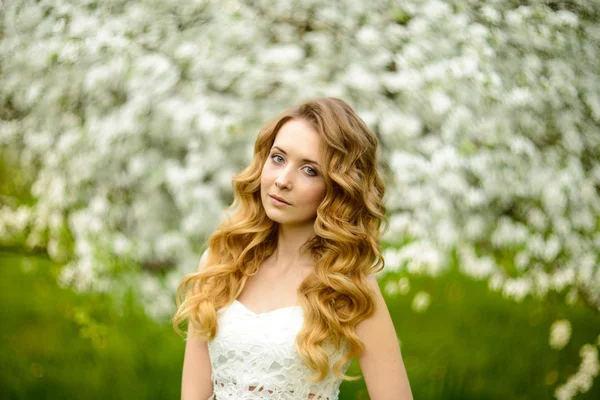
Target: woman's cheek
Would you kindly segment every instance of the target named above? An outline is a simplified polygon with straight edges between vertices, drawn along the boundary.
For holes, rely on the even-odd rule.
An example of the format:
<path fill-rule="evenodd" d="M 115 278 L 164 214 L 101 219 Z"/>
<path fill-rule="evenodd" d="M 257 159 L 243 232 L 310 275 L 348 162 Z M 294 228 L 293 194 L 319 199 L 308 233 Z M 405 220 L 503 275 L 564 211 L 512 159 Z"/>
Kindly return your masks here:
<path fill-rule="evenodd" d="M 314 188 L 314 189 L 312 198 L 313 202 L 317 203 L 317 204 L 321 202 L 323 199 L 325 195 L 325 188 L 323 185 L 319 185 Z"/>

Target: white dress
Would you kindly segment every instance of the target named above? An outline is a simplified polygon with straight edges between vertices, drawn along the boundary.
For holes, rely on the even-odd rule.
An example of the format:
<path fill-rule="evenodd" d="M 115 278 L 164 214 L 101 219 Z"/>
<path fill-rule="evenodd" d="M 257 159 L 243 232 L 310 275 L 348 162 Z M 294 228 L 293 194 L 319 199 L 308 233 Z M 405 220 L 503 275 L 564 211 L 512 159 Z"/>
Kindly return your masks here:
<path fill-rule="evenodd" d="M 295 338 L 303 324 L 304 316 L 302 308 L 298 306 L 286 307 L 263 313 L 255 313 L 235 299 L 232 304 L 217 311 L 218 329 L 215 338 L 207 343 L 212 367 L 213 398 L 217 400 L 233 399 L 240 400 L 268 399 L 275 400 L 307 399 L 322 400 L 338 400 L 339 388 L 342 380 L 333 375 L 331 368 L 348 350 L 347 341 L 339 352 L 332 347 L 325 347 L 330 357 L 330 370 L 328 375 L 323 381 L 312 383 L 305 378 L 316 374 L 302 363 L 296 348 Z M 350 363 L 349 360 L 343 367 L 342 372 L 346 371 Z"/>

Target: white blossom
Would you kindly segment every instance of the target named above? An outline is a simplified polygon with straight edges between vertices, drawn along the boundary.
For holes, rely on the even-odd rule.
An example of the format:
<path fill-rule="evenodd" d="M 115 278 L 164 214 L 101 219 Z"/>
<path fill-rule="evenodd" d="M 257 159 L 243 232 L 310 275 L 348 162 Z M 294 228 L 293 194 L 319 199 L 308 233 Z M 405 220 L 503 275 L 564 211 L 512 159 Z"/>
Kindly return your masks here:
<path fill-rule="evenodd" d="M 299 46 L 295 45 L 282 45 L 278 46 L 275 46 L 267 49 L 262 56 L 263 61 L 269 64 L 275 64 L 284 66 L 288 65 L 292 65 L 296 63 L 301 60 L 304 56 L 304 52 Z"/>
<path fill-rule="evenodd" d="M 506 297 L 511 298 L 518 302 L 520 302 L 531 292 L 532 288 L 532 283 L 530 279 L 524 278 L 518 278 L 514 279 L 510 278 L 504 282 L 503 287 L 503 293 Z"/>
<path fill-rule="evenodd" d="M 582 361 L 577 372 L 573 375 L 563 384 L 557 388 L 554 393 L 555 397 L 559 400 L 564 400 L 571 399 L 578 394 L 587 392 L 592 386 L 594 378 L 598 375 L 600 368 L 600 364 L 598 360 L 598 351 L 597 347 L 590 344 L 585 344 L 580 350 L 580 354 Z"/>
<path fill-rule="evenodd" d="M 435 91 L 430 98 L 432 108 L 434 112 L 438 114 L 442 114 L 449 110 L 452 105 L 452 102 L 448 95 L 441 91 Z"/>
<path fill-rule="evenodd" d="M 0 98 L 10 100 L 14 114 L 0 123 L 0 146 L 18 152 L 19 167 L 28 172 L 35 203 L 22 209 L 4 204 L 0 209 L 0 240 L 19 240 L 29 246 L 46 246 L 54 260 L 66 260 L 70 230 L 77 260 L 65 267 L 61 280 L 82 289 L 105 290 L 135 284 L 137 278 L 123 271 L 108 277 L 101 271 L 116 258 L 141 263 L 164 257 L 173 267 L 169 272 L 172 282 L 197 261 L 200 244 L 224 216 L 222 211 L 231 200 L 231 176 L 249 163 L 258 128 L 284 108 L 315 96 L 331 95 L 347 100 L 380 139 L 380 157 L 391 173 L 386 199 L 391 225 L 386 237 L 386 271 L 439 275 L 458 253 L 460 271 L 478 279 L 488 279 L 488 287 L 518 301 L 530 294 L 564 293 L 566 302 L 575 302 L 578 293 L 599 308 L 600 197 L 596 189 L 600 181 L 597 126 L 600 119 L 597 7 L 590 4 L 587 12 L 497 1 L 480 5 L 470 2 L 405 0 L 400 7 L 407 20 L 396 21 L 386 2 L 343 1 L 338 7 L 311 0 L 298 3 L 283 1 L 259 9 L 244 1 L 130 1 L 117 8 L 99 1 L 94 8 L 71 0 L 43 3 L 7 2 L 2 20 Z M 174 290 L 172 285 L 158 285 L 148 304 L 151 314 L 169 313 L 169 306 L 157 302 Z M 504 270 L 504 261 L 513 260 L 511 274 Z"/>
<path fill-rule="evenodd" d="M 414 295 L 412 304 L 412 308 L 415 312 L 420 313 L 424 313 L 428 308 L 431 302 L 431 297 L 427 292 L 421 291 Z"/>
<path fill-rule="evenodd" d="M 554 349 L 559 350 L 565 347 L 568 343 L 570 339 L 572 330 L 571 323 L 567 320 L 555 320 L 550 328 L 550 335 L 549 340 L 550 346 Z"/>
<path fill-rule="evenodd" d="M 397 290 L 398 289 L 399 294 L 403 295 L 407 294 L 410 290 L 410 283 L 408 278 L 407 277 L 403 277 L 398 280 Z"/>
<path fill-rule="evenodd" d="M 394 296 L 398 291 L 398 285 L 397 281 L 393 280 L 389 280 L 385 285 L 384 288 L 384 292 L 389 296 Z"/>

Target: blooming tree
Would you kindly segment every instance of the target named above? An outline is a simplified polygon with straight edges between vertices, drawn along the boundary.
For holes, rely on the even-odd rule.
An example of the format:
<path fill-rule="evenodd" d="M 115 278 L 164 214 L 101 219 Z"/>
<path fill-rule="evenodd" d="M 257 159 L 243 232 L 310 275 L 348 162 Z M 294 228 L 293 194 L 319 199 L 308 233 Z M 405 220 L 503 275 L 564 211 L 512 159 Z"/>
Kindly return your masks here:
<path fill-rule="evenodd" d="M 196 269 L 202 242 L 223 217 L 222 211 L 231 201 L 231 176 L 248 164 L 258 128 L 285 107 L 315 96 L 337 96 L 350 102 L 380 139 L 388 186 L 386 202 L 389 209 L 385 273 L 400 270 L 437 275 L 454 263 L 467 275 L 488 280 L 490 288 L 518 301 L 529 295 L 545 296 L 549 291 L 564 292 L 567 303 L 581 301 L 600 311 L 600 24 L 600 3 L 581 0 L 524 2 L 505 0 L 404 1 L 178 0 L 45 0 L 10 2 L 2 6 L 0 55 L 0 145 L 5 153 L 16 153 L 31 182 L 34 205 L 0 205 L 0 236 L 5 243 L 22 236 L 29 247 L 44 246 L 53 258 L 65 264 L 61 280 L 81 290 L 106 290 L 135 285 L 153 316 L 172 313 L 172 294 L 183 273 Z M 577 377 L 598 375 L 596 347 L 589 345 Z M 562 321 L 552 328 L 552 344 L 570 336 L 570 325 Z M 557 397 L 568 398 L 586 387 L 568 382 L 557 390 Z M 423 313 L 430 296 L 422 291 L 412 304 Z M 392 292 L 407 293 L 408 281 L 387 283 Z"/>

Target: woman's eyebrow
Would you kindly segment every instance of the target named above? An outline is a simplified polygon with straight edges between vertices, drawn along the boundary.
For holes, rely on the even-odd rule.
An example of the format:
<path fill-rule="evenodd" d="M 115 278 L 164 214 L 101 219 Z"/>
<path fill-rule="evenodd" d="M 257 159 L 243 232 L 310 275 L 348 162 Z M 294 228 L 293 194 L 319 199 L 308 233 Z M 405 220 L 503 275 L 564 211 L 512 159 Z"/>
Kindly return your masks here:
<path fill-rule="evenodd" d="M 320 167 L 320 166 L 316 161 L 309 159 L 304 158 L 304 159 L 300 160 L 303 162 L 307 162 L 315 164 Z M 285 155 L 287 155 L 286 151 L 281 148 L 277 146 L 273 146 L 271 150 L 276 149 L 280 151 Z"/>

